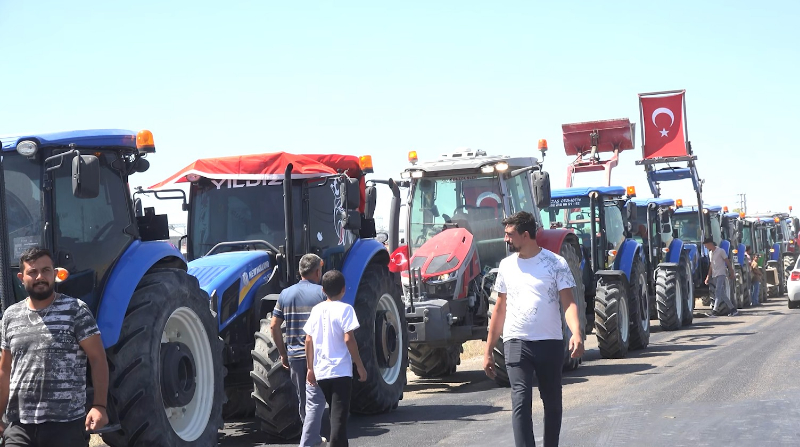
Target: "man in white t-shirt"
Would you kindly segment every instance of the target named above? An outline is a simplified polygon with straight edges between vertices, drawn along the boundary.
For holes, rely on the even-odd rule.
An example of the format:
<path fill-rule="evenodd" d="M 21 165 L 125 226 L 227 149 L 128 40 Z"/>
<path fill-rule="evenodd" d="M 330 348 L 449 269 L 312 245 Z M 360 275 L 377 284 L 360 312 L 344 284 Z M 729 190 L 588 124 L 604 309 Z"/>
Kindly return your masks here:
<path fill-rule="evenodd" d="M 331 435 L 329 439 L 329 446 L 347 446 L 347 419 L 349 411 L 353 372 L 352 367 L 355 362 L 360 382 L 366 381 L 367 374 L 360 357 L 354 331 L 360 327 L 352 305 L 341 302 L 345 289 L 345 280 L 343 274 L 337 270 L 331 270 L 323 274 L 321 284 L 327 300 L 313 307 L 304 329 L 306 334 L 307 382 L 310 387 L 320 386 L 330 409 Z M 321 424 L 321 420 L 308 417 L 304 420 L 303 437 L 308 433 L 319 433 L 319 427 L 311 424 Z M 306 414 L 312 413 L 311 408 L 307 407 Z M 315 409 L 314 414 L 323 414 Z M 312 401 L 307 401 L 307 405 L 312 405 Z"/>
<path fill-rule="evenodd" d="M 731 283 L 735 282 L 734 271 L 727 255 L 723 250 L 719 248 L 711 237 L 707 237 L 704 241 L 704 245 L 710 254 L 709 272 L 705 280 L 705 284 L 709 285 L 709 281 L 713 281 L 715 285 L 715 299 L 712 311 L 706 314 L 710 317 L 722 315 L 720 308 L 723 301 L 728 307 L 729 311 L 728 316 L 734 316 L 738 315 L 738 311 L 735 305 L 731 301 L 729 295 L 729 290 L 727 278 L 731 277 Z"/>
<path fill-rule="evenodd" d="M 501 222 L 505 227 L 505 240 L 513 254 L 501 261 L 494 288 L 498 295 L 489 328 L 484 363 L 486 373 L 491 379 L 496 376 L 491 352 L 502 332 L 506 366 L 512 390 L 512 425 L 516 447 L 535 447 L 532 417 L 532 388 L 534 372 L 538 380 L 538 388 L 544 409 L 544 447 L 558 447 L 562 415 L 562 390 L 561 377 L 564 352 L 560 305 L 564 308 L 566 321 L 572 333 L 569 343 L 572 358 L 580 357 L 584 350 L 577 305 L 573 297 L 574 278 L 564 258 L 539 246 L 536 240 L 537 224 L 533 215 L 527 212 L 519 212 Z"/>

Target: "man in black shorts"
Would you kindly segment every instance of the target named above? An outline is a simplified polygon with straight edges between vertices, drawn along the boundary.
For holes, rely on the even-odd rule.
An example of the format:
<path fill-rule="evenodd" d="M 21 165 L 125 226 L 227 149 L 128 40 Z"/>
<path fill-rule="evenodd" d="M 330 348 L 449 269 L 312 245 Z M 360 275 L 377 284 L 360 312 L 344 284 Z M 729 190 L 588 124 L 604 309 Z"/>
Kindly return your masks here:
<path fill-rule="evenodd" d="M 8 307 L 3 315 L 0 336 L 0 408 L 5 409 L 4 425 L 0 423 L 0 432 L 6 447 L 87 447 L 89 440 L 86 430 L 100 430 L 108 421 L 106 410 L 108 382 L 108 367 L 104 349 L 96 322 L 85 303 L 72 297 L 54 292 L 55 271 L 50 251 L 38 248 L 30 248 L 21 255 L 19 276 L 29 296 L 26 300 Z M 91 366 L 94 400 L 90 412 L 86 413 L 86 372 L 87 359 Z"/>

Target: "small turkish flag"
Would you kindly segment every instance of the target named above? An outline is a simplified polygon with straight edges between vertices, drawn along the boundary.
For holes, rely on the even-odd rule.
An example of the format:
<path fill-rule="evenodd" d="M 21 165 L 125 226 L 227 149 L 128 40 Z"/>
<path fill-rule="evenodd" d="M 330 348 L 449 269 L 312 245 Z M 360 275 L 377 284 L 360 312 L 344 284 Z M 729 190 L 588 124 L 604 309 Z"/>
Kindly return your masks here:
<path fill-rule="evenodd" d="M 684 129 L 683 110 L 683 100 L 685 91 L 676 94 L 656 96 L 647 96 L 639 95 L 642 114 L 642 122 L 644 136 L 643 153 L 643 159 L 649 159 L 687 155 Z"/>

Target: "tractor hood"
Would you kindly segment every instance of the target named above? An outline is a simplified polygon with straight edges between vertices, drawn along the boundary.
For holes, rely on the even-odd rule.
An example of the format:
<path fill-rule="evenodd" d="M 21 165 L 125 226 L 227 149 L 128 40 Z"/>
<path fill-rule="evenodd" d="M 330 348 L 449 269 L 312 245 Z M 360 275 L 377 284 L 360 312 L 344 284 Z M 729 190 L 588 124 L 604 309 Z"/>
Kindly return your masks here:
<path fill-rule="evenodd" d="M 260 286 L 267 283 L 275 270 L 275 263 L 268 252 L 262 251 L 239 251 L 212 255 L 197 259 L 188 264 L 188 273 L 197 278 L 201 288 L 211 296 L 216 296 L 216 303 L 212 303 L 212 308 L 218 310 L 221 329 L 239 314 L 250 308 Z"/>
<path fill-rule="evenodd" d="M 473 245 L 473 235 L 464 228 L 454 228 L 443 231 L 427 241 L 420 247 L 414 251 L 409 264 L 412 269 L 419 268 L 422 275 L 423 280 L 457 271 L 464 261 L 470 259 Z M 408 272 L 404 271 L 402 275 L 408 277 Z"/>

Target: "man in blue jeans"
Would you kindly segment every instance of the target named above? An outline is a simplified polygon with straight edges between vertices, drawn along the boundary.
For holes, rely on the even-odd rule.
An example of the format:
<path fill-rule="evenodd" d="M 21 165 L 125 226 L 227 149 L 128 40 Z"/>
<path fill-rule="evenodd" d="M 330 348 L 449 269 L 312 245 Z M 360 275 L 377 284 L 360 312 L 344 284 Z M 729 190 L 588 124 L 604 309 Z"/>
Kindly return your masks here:
<path fill-rule="evenodd" d="M 704 246 L 708 250 L 710 258 L 709 271 L 705 281 L 707 285 L 712 280 L 715 286 L 715 298 L 712 311 L 705 315 L 711 317 L 724 315 L 731 316 L 737 316 L 738 312 L 737 307 L 732 302 L 729 295 L 730 292 L 727 279 L 731 278 L 731 284 L 735 280 L 733 267 L 726 253 L 716 245 L 715 241 L 711 237 L 707 237 L 704 241 Z M 720 310 L 723 303 L 727 306 L 729 313 L 725 314 Z"/>
<path fill-rule="evenodd" d="M 566 321 L 573 334 L 569 341 L 571 356 L 578 359 L 583 353 L 584 349 L 578 311 L 572 291 L 575 284 L 570 268 L 564 258 L 539 246 L 536 240 L 537 224 L 532 213 L 519 212 L 501 222 L 505 227 L 505 240 L 513 254 L 501 261 L 494 288 L 498 295 L 489 328 L 484 361 L 485 372 L 492 379 L 495 375 L 492 351 L 502 332 L 506 366 L 512 390 L 512 425 L 516 447 L 535 447 L 532 416 L 532 389 L 534 372 L 538 381 L 538 388 L 544 409 L 544 447 L 557 447 L 559 442 L 562 414 L 562 390 L 561 377 L 564 351 L 560 305 L 564 308 Z"/>
<path fill-rule="evenodd" d="M 306 399 L 312 401 L 311 408 L 325 409 L 325 398 L 319 387 L 306 387 L 306 376 L 307 368 L 305 346 L 305 333 L 303 329 L 314 306 L 324 301 L 325 296 L 319 283 L 322 275 L 322 259 L 314 254 L 306 254 L 301 259 L 299 264 L 300 282 L 282 291 L 273 311 L 270 328 L 284 367 L 290 370 L 291 379 L 298 396 L 301 421 L 306 421 Z M 318 433 L 304 433 L 301 447 L 313 447 L 321 444 L 323 440 Z M 284 343 L 281 326 L 286 321 L 286 342 Z M 313 419 L 317 415 L 308 415 Z"/>
<path fill-rule="evenodd" d="M 751 305 L 756 306 L 760 305 L 760 288 L 762 276 L 761 269 L 758 264 L 758 262 L 760 255 L 752 256 L 752 249 L 749 245 L 746 249 L 747 258 L 751 268 L 752 287 L 751 290 Z"/>

